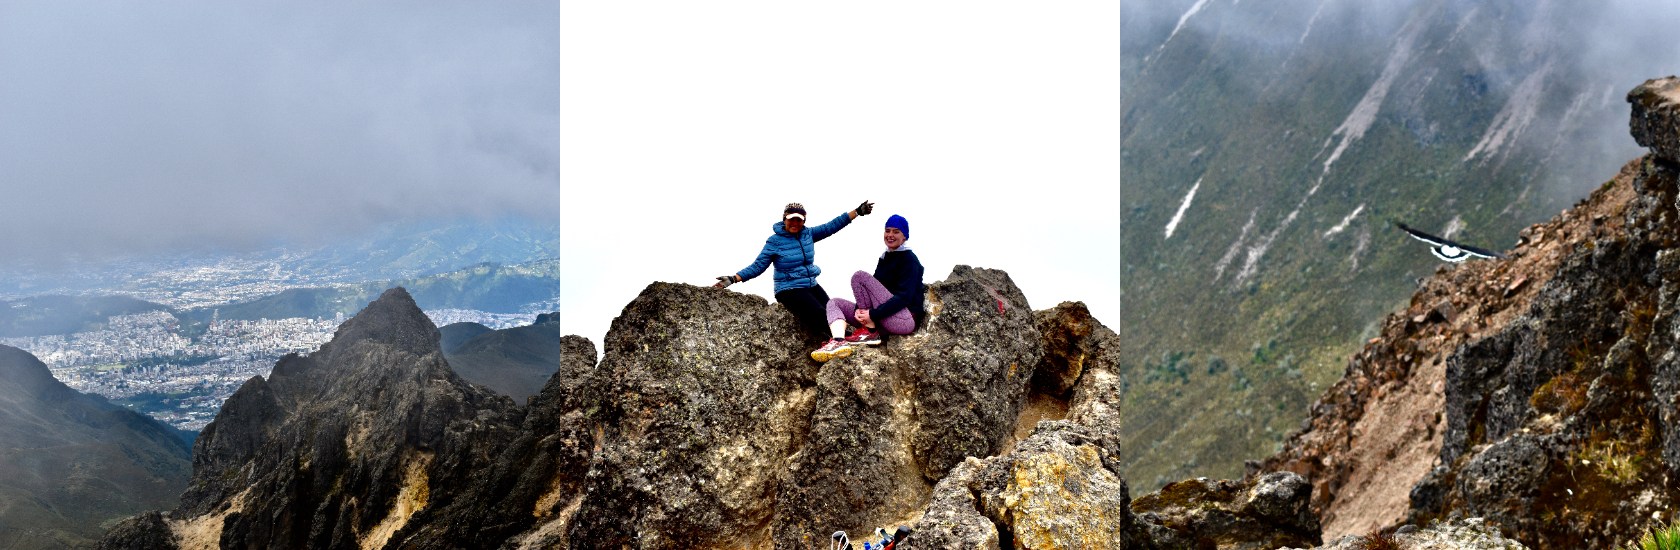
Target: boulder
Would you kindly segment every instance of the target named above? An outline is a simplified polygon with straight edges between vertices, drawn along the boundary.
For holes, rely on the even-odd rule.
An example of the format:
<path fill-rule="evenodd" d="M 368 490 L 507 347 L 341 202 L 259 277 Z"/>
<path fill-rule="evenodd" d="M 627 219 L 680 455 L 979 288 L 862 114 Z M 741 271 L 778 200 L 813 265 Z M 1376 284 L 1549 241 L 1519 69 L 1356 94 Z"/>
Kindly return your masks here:
<path fill-rule="evenodd" d="M 1628 93 L 1626 99 L 1631 105 L 1630 130 L 1637 143 L 1641 146 L 1649 148 L 1654 155 L 1673 161 L 1680 160 L 1680 118 L 1680 112 L 1676 112 L 1680 104 L 1680 77 L 1670 76 L 1662 78 L 1648 80 Z"/>
<path fill-rule="evenodd" d="M 1152 539 L 1161 547 L 1199 547 L 1214 546 L 1224 549 L 1268 549 L 1286 545 L 1316 545 L 1322 542 L 1318 518 L 1310 509 L 1311 485 L 1300 475 L 1289 472 L 1272 472 L 1244 481 L 1214 480 L 1200 478 L 1172 483 L 1133 502 L 1131 508 L 1140 521 L 1150 525 Z"/>
<path fill-rule="evenodd" d="M 1006 455 L 984 459 L 970 458 L 953 470 L 934 490 L 933 500 L 906 543 L 912 547 L 951 550 L 1013 548 L 1051 549 L 1106 548 L 1145 548 L 1151 539 L 1131 513 L 1128 485 L 1107 465 L 1109 454 L 1096 440 L 1094 430 L 1065 421 L 1043 422 L 1036 431 Z"/>

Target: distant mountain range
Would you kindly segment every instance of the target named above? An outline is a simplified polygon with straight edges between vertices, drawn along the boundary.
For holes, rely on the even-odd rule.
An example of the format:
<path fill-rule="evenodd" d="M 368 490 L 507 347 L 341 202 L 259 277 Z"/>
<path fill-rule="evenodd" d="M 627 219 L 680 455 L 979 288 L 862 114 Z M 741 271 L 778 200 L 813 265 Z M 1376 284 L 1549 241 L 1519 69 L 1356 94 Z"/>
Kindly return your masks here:
<path fill-rule="evenodd" d="M 300 284 L 321 284 L 406 278 L 454 271 L 482 263 L 520 264 L 558 256 L 558 223 L 510 217 L 492 221 L 472 220 L 434 220 L 392 225 L 333 243 L 291 243 L 254 251 L 202 251 L 166 256 L 101 260 L 69 258 L 56 265 L 9 264 L 0 268 L 0 296 L 24 296 L 36 294 L 125 293 L 138 294 L 170 289 L 204 270 L 212 271 L 223 286 L 237 280 Z"/>
<path fill-rule="evenodd" d="M 534 304 L 554 301 L 558 295 L 558 260 L 551 259 L 517 265 L 481 264 L 448 273 L 346 286 L 318 288 L 296 288 L 247 302 L 191 310 L 186 314 L 198 322 L 206 322 L 215 314 L 221 319 L 242 320 L 331 317 L 341 313 L 348 319 L 387 289 L 399 286 L 405 287 L 423 309 L 467 309 L 498 313 L 521 313 Z"/>
<path fill-rule="evenodd" d="M 296 260 L 297 267 L 306 270 L 340 273 L 361 279 L 384 279 L 405 278 L 456 271 L 478 264 L 490 263 L 517 264 L 559 256 L 558 223 L 545 223 L 515 218 L 506 218 L 492 222 L 467 221 L 449 222 L 425 222 L 390 227 L 365 237 L 333 244 L 317 249 Z"/>

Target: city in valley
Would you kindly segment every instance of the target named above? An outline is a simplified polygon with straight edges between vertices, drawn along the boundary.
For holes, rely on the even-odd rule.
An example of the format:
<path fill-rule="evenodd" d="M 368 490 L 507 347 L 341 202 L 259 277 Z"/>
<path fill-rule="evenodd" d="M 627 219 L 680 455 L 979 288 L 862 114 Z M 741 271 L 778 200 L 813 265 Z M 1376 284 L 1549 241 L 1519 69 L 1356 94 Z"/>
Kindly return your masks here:
<path fill-rule="evenodd" d="M 214 320 L 203 334 L 190 338 L 182 336 L 177 318 L 167 312 L 157 311 L 110 317 L 105 329 L 71 334 L 0 339 L 0 344 L 24 349 L 43 361 L 60 381 L 81 392 L 101 395 L 116 403 L 151 416 L 184 431 L 199 431 L 214 418 L 223 401 L 253 376 L 267 376 L 277 360 L 289 353 L 309 354 L 331 339 L 343 318 L 321 319 Z M 457 322 L 476 322 L 492 328 L 504 328 L 532 323 L 536 314 L 502 314 L 456 309 L 425 312 L 439 326 Z"/>

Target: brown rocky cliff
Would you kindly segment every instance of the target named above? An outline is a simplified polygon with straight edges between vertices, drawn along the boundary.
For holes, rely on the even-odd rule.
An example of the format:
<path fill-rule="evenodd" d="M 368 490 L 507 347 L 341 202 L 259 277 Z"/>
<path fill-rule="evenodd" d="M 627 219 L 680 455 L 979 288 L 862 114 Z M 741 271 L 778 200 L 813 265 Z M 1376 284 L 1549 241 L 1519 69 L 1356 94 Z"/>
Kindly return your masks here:
<path fill-rule="evenodd" d="M 1313 405 L 1301 431 L 1291 435 L 1283 451 L 1254 466 L 1253 471 L 1293 470 L 1313 481 L 1313 507 L 1322 515 L 1328 539 L 1452 517 L 1481 517 L 1506 534 L 1532 547 L 1613 548 L 1635 537 L 1679 495 L 1668 487 L 1680 458 L 1674 398 L 1680 375 L 1672 330 L 1680 287 L 1680 223 L 1675 211 L 1676 175 L 1675 144 L 1677 79 L 1653 80 L 1629 94 L 1635 139 L 1654 153 L 1633 162 L 1575 207 L 1524 231 L 1509 260 L 1474 261 L 1443 267 L 1421 285 L 1409 308 L 1386 318 L 1381 334 L 1350 360 L 1345 375 Z"/>
<path fill-rule="evenodd" d="M 1198 480 L 1214 490 L 1131 500 L 1117 462 L 1116 406 L 1127 388 L 1118 375 L 1118 337 L 1075 301 L 1036 313 L 1003 271 L 960 266 L 929 289 L 926 322 L 918 331 L 822 364 L 808 359 L 813 345 L 786 310 L 759 297 L 680 284 L 652 283 L 616 318 L 598 361 L 594 346 L 576 335 L 562 338 L 559 370 L 525 409 L 455 377 L 438 358 L 437 329 L 403 315 L 402 299 L 376 301 L 316 355 L 286 358 L 269 379 L 254 378 L 229 402 L 195 452 L 197 483 L 174 513 L 136 516 L 106 537 L 109 548 L 241 547 L 424 548 L 818 548 L 837 530 L 851 531 L 860 542 L 874 527 L 914 526 L 910 548 L 1174 548 L 1214 541 L 1235 549 L 1317 542 L 1318 525 L 1307 510 L 1306 480 L 1290 473 L 1244 483 Z M 1059 405 L 1024 415 L 1034 400 Z"/>

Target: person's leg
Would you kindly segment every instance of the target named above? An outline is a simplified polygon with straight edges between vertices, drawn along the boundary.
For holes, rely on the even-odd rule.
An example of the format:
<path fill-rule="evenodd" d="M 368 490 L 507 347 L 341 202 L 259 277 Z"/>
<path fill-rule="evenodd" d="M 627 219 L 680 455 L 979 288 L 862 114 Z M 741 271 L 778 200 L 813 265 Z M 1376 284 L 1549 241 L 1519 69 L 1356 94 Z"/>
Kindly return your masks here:
<path fill-rule="evenodd" d="M 822 334 L 826 332 L 826 293 L 821 293 L 821 301 L 811 289 L 791 289 L 776 293 L 776 300 L 782 304 L 798 319 L 805 328 L 815 334 Z"/>
<path fill-rule="evenodd" d="M 847 327 L 857 325 L 853 317 L 856 306 L 852 301 L 841 298 L 831 298 L 827 304 L 827 314 L 826 319 L 831 332 L 834 338 L 845 338 Z"/>
<path fill-rule="evenodd" d="M 872 309 L 892 298 L 892 294 L 878 281 L 869 274 L 861 270 L 854 273 L 851 281 L 857 300 L 856 306 L 860 308 Z M 894 334 L 908 334 L 915 330 L 915 323 L 909 308 L 904 308 L 885 319 L 876 321 L 877 327 L 870 328 L 884 331 Z"/>

